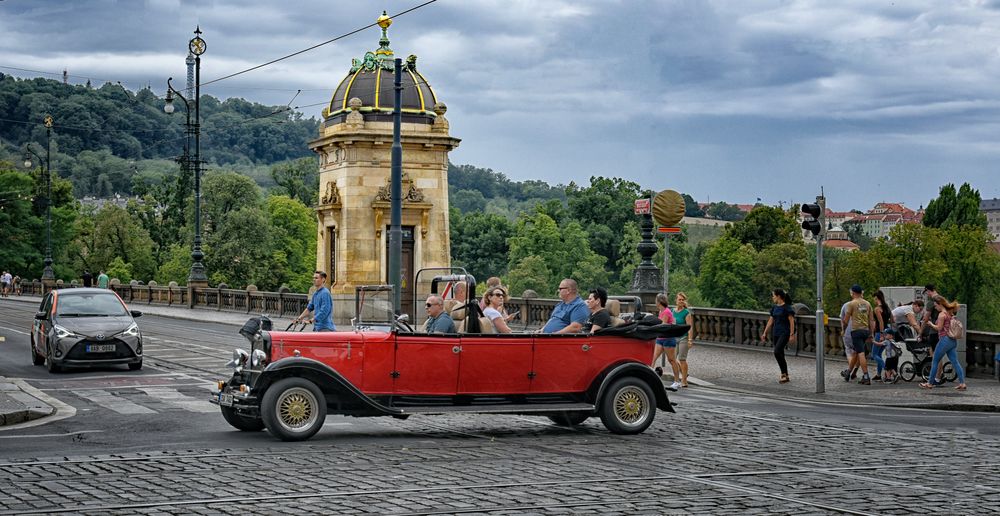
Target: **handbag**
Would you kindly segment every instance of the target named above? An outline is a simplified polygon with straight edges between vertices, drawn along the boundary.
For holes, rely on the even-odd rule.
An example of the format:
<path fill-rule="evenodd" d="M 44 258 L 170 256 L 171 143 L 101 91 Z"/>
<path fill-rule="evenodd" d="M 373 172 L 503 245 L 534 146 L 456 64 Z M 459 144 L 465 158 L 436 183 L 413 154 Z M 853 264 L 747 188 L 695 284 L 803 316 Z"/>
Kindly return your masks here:
<path fill-rule="evenodd" d="M 949 322 L 947 334 L 948 337 L 956 341 L 963 338 L 964 334 L 964 327 L 960 320 L 959 320 L 953 316 L 949 318 Z"/>

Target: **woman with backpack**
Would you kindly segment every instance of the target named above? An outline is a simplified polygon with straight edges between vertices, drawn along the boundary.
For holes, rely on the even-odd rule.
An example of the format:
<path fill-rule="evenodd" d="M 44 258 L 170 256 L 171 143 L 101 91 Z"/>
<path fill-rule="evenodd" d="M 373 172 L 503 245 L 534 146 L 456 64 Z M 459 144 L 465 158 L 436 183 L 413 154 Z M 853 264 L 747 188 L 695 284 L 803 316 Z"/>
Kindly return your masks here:
<path fill-rule="evenodd" d="M 936 321 L 928 321 L 928 325 L 938 332 L 938 343 L 934 350 L 931 369 L 929 376 L 930 380 L 919 385 L 923 388 L 931 389 L 940 384 L 936 379 L 938 370 L 943 356 L 947 355 L 949 360 L 955 369 L 959 383 L 955 390 L 963 391 L 967 389 L 963 368 L 959 362 L 957 354 L 957 341 L 964 335 L 964 328 L 959 320 L 954 317 L 960 305 L 955 301 L 950 302 L 942 296 L 939 295 L 933 298 L 939 314 Z"/>

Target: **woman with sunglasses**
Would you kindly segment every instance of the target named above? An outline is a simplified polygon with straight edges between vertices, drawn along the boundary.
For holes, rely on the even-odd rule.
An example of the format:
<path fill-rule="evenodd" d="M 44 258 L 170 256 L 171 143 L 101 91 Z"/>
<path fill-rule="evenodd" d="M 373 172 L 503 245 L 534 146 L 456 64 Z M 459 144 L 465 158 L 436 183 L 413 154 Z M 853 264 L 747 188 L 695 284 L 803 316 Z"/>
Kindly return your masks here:
<path fill-rule="evenodd" d="M 507 324 L 503 314 L 506 295 L 506 291 L 501 287 L 495 287 L 487 292 L 486 299 L 487 304 L 483 312 L 484 316 L 489 319 L 496 333 L 513 333 Z"/>

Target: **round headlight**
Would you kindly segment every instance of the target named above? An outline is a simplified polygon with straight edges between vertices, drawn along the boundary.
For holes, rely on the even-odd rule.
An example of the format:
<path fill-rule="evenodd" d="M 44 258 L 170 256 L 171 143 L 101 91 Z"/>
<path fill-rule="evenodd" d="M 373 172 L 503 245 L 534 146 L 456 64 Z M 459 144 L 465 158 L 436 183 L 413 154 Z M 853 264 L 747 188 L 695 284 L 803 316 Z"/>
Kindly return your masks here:
<path fill-rule="evenodd" d="M 267 355 L 262 349 L 258 349 L 253 351 L 251 358 L 251 363 L 252 367 L 257 368 L 262 366 L 266 361 Z"/>
<path fill-rule="evenodd" d="M 238 371 L 246 364 L 250 357 L 250 355 L 244 350 L 237 348 L 233 350 L 233 360 L 226 365 L 235 369 Z"/>

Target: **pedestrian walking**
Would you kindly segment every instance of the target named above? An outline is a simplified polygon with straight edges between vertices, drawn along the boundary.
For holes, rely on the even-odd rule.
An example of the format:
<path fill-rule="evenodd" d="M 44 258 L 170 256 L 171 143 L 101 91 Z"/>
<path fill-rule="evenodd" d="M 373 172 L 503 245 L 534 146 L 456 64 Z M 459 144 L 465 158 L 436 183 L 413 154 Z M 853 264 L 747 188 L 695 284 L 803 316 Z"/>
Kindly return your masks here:
<path fill-rule="evenodd" d="M 17 296 L 21 296 L 21 279 L 18 275 L 14 275 L 12 280 L 13 282 L 12 288 L 12 292 Z"/>
<path fill-rule="evenodd" d="M 843 303 L 840 313 L 840 318 L 842 325 L 842 343 L 848 363 L 848 367 L 840 373 L 846 382 L 856 378 L 857 370 L 857 358 L 853 346 L 850 333 L 852 328 L 850 321 L 846 316 L 848 306 L 850 301 Z M 846 320 L 846 325 L 843 324 Z"/>
<path fill-rule="evenodd" d="M 8 297 L 10 289 L 10 285 L 12 282 L 12 277 L 8 271 L 4 270 L 2 274 L 0 274 L 0 296 L 4 297 Z"/>
<path fill-rule="evenodd" d="M 921 388 L 931 389 L 941 384 L 937 376 L 941 364 L 941 360 L 946 354 L 956 372 L 959 383 L 955 390 L 963 391 L 967 390 L 964 371 L 958 359 L 957 352 L 957 340 L 963 337 L 964 329 L 956 317 L 959 306 L 957 301 L 950 301 L 939 295 L 934 298 L 935 307 L 939 312 L 937 320 L 928 323 L 938 334 L 938 344 L 935 348 L 928 382 L 919 384 Z"/>
<path fill-rule="evenodd" d="M 660 337 L 655 340 L 657 345 L 653 357 L 653 364 L 658 375 L 662 376 L 663 372 L 662 368 L 655 365 L 657 360 L 665 354 L 672 370 L 674 380 L 670 387 L 672 390 L 676 390 L 681 386 L 680 379 L 680 370 L 678 361 L 676 359 L 676 353 L 677 339 Z M 657 295 L 656 300 L 660 321 L 665 324 L 677 324 L 669 305 L 667 295 L 662 293 Z"/>
<path fill-rule="evenodd" d="M 689 332 L 677 340 L 677 352 L 676 357 L 679 364 L 681 387 L 688 387 L 688 354 L 690 350 L 694 345 L 694 333 L 693 316 L 689 307 L 686 293 L 682 292 L 678 292 L 675 298 L 675 307 L 672 311 L 676 324 L 685 324 L 690 326 Z"/>
<path fill-rule="evenodd" d="M 792 301 L 788 293 L 781 288 L 772 290 L 772 299 L 773 305 L 771 309 L 769 318 L 761 335 L 761 340 L 767 342 L 767 333 L 771 330 L 771 340 L 773 347 L 773 353 L 780 370 L 779 383 L 785 384 L 790 381 L 787 364 L 785 357 L 785 349 L 789 342 L 796 334 L 794 312 L 791 306 Z"/>
<path fill-rule="evenodd" d="M 918 340 L 927 343 L 930 347 L 933 354 L 939 341 L 939 332 L 936 331 L 931 323 L 938 320 L 940 313 L 938 306 L 934 300 L 939 295 L 934 284 L 926 284 L 923 290 L 923 294 L 927 302 L 927 309 L 925 310 L 920 329 L 920 336 Z M 942 383 L 943 368 L 938 371 L 936 379 L 937 383 Z"/>
<path fill-rule="evenodd" d="M 852 328 L 850 332 L 853 348 L 857 358 L 858 366 L 864 373 L 859 383 L 865 385 L 871 385 L 865 354 L 865 345 L 872 337 L 874 333 L 875 323 L 872 306 L 868 301 L 863 298 L 863 288 L 855 283 L 850 289 L 852 300 L 848 303 L 846 317 L 851 323 Z M 846 322 L 842 322 L 846 332 Z"/>
<path fill-rule="evenodd" d="M 295 320 L 296 323 L 305 321 L 311 312 L 313 316 L 308 322 L 314 322 L 314 331 L 337 331 L 332 319 L 332 312 L 333 306 L 332 297 L 329 291 L 325 286 L 327 275 L 324 271 L 316 270 L 313 275 L 313 284 L 316 289 L 313 294 L 311 300 L 305 309 Z"/>
<path fill-rule="evenodd" d="M 107 289 L 109 285 L 109 278 L 103 269 L 101 270 L 97 279 L 97 288 Z"/>
<path fill-rule="evenodd" d="M 892 319 L 892 314 L 885 299 L 884 294 L 881 290 L 876 290 L 874 295 L 875 301 L 874 313 L 876 321 L 876 327 L 872 344 L 871 359 L 875 361 L 877 369 L 876 374 L 873 378 L 874 381 L 882 381 L 882 373 L 885 368 L 885 362 L 883 358 L 883 353 L 885 349 L 885 343 L 883 339 L 883 334 L 890 326 Z"/>

